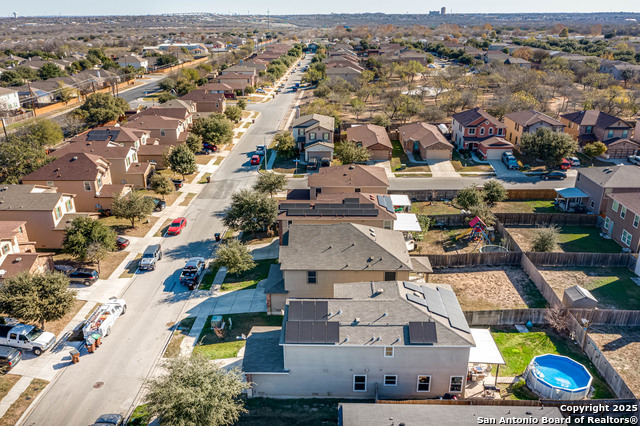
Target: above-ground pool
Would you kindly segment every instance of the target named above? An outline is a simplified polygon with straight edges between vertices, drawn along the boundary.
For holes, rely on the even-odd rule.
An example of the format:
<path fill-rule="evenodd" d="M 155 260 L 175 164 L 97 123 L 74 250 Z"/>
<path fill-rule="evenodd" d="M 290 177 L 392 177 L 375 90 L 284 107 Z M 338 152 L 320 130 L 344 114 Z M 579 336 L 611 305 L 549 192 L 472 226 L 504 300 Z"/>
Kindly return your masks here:
<path fill-rule="evenodd" d="M 524 375 L 528 387 L 544 398 L 548 399 L 565 400 L 578 400 L 586 398 L 589 392 L 592 380 L 592 377 L 586 368 L 581 364 L 567 357 L 550 354 L 535 356 L 527 368 Z"/>

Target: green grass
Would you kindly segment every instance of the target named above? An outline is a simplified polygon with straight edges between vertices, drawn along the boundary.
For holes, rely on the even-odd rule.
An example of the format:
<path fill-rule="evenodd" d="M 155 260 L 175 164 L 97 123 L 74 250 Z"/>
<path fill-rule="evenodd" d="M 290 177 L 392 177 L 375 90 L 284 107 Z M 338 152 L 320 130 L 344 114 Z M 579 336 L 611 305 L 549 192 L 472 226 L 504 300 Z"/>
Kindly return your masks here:
<path fill-rule="evenodd" d="M 255 288 L 258 282 L 266 278 L 267 278 L 270 266 L 278 261 L 275 259 L 268 259 L 266 260 L 258 260 L 255 267 L 239 274 L 227 274 L 221 288 L 222 291 L 230 291 Z"/>
<path fill-rule="evenodd" d="M 221 156 L 220 156 L 214 161 L 213 165 L 220 165 L 222 161 L 223 161 L 225 157 Z"/>
<path fill-rule="evenodd" d="M 460 209 L 448 204 L 446 204 L 443 202 L 437 202 L 412 202 L 411 209 L 411 213 L 429 215 L 427 216 L 439 215 L 460 214 Z"/>
<path fill-rule="evenodd" d="M 247 314 L 238 314 L 224 315 L 223 319 L 228 325 L 231 318 L 232 328 L 229 330 L 225 328 L 225 334 L 223 338 L 219 338 L 211 328 L 211 316 L 209 316 L 194 348 L 193 353 L 201 353 L 212 359 L 219 359 L 235 357 L 240 349 L 245 346 L 245 340 L 236 339 L 243 334 L 247 336 L 253 326 L 280 326 L 282 323 L 282 316 L 267 315 L 266 313 L 249 313 Z"/>
<path fill-rule="evenodd" d="M 481 164 L 477 163 L 470 158 L 463 158 L 455 148 L 452 152 L 452 158 L 451 162 L 456 172 L 493 172 L 493 168 L 488 164 Z"/>
<path fill-rule="evenodd" d="M 140 261 L 142 257 L 142 253 L 138 253 L 134 259 L 127 264 L 124 270 L 119 277 L 120 278 L 130 278 L 134 276 L 139 266 Z"/>
<path fill-rule="evenodd" d="M 212 174 L 210 173 L 205 173 L 199 181 L 198 183 L 201 184 L 205 184 L 207 183 L 207 179 L 208 177 L 210 178 Z"/>
<path fill-rule="evenodd" d="M 402 163 L 406 166 L 409 160 L 399 140 L 392 140 L 391 142 L 393 147 L 392 154 L 392 158 L 390 162 L 392 172 L 399 171 L 402 167 Z"/>
<path fill-rule="evenodd" d="M 593 377 L 594 399 L 606 399 L 615 397 L 612 391 L 602 379 L 593 365 L 574 342 L 548 329 L 535 327 L 528 333 L 520 333 L 511 328 L 507 329 L 492 329 L 492 335 L 506 362 L 505 366 L 500 367 L 500 376 L 516 376 L 522 374 L 534 356 L 546 354 L 557 354 L 569 357 L 587 367 Z"/>
<path fill-rule="evenodd" d="M 200 290 L 210 290 L 212 286 L 215 277 L 217 273 L 219 268 L 215 267 L 212 263 L 207 272 L 203 278 L 199 287 Z"/>
<path fill-rule="evenodd" d="M 180 321 L 180 323 L 167 346 L 163 355 L 163 358 L 173 358 L 177 357 L 180 353 L 180 347 L 181 343 L 185 336 L 187 336 L 191 330 L 196 319 L 196 317 L 187 317 Z"/>
<path fill-rule="evenodd" d="M 196 195 L 198 194 L 196 193 L 188 193 L 185 198 L 180 204 L 180 206 L 188 206 Z"/>
<path fill-rule="evenodd" d="M 614 240 L 605 240 L 600 237 L 600 230 L 594 227 L 578 226 L 562 226 L 560 231 L 558 244 L 564 252 L 584 252 L 607 253 L 621 253 L 621 248 Z"/>
<path fill-rule="evenodd" d="M 590 291 L 600 304 L 613 306 L 617 309 L 635 310 L 640 309 L 640 287 L 631 278 L 637 276 L 627 268 L 593 268 L 582 267 L 578 270 L 591 278 L 579 284 Z"/>
<path fill-rule="evenodd" d="M 337 425 L 338 415 L 338 403 L 358 403 L 373 402 L 368 400 L 352 400 L 319 398 L 305 399 L 282 399 L 260 398 L 251 398 L 246 400 L 245 408 L 249 411 L 241 415 L 240 419 L 235 425 L 240 426 L 287 426 L 297 424 L 312 426 L 327 425 Z"/>
<path fill-rule="evenodd" d="M 128 425 L 131 426 L 144 426 L 148 425 L 148 424 L 151 419 L 151 415 L 148 409 L 148 404 L 144 404 L 136 407 L 133 412 L 129 420 Z"/>
<path fill-rule="evenodd" d="M 554 208 L 554 200 L 529 200 L 527 201 L 509 201 L 497 203 L 491 210 L 495 213 L 560 213 L 562 212 Z"/>

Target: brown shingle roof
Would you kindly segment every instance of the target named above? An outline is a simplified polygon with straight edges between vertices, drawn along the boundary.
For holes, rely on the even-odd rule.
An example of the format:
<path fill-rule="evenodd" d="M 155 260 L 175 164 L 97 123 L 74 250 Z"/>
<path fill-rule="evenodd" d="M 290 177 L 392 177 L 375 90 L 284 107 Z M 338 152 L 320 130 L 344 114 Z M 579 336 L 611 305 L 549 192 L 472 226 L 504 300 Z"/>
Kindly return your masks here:
<path fill-rule="evenodd" d="M 505 118 L 508 118 L 522 126 L 530 126 L 536 123 L 540 122 L 544 122 L 549 124 L 552 126 L 565 126 L 560 121 L 540 112 L 533 110 L 526 110 L 512 113 L 505 115 Z"/>
<path fill-rule="evenodd" d="M 355 126 L 347 129 L 347 140 L 355 142 L 361 142 L 363 147 L 369 148 L 374 145 L 378 144 L 382 145 L 390 150 L 392 149 L 392 145 L 388 135 L 384 127 L 367 123 L 366 125 Z"/>
<path fill-rule="evenodd" d="M 99 173 L 104 173 L 108 170 L 110 163 L 99 155 L 83 153 L 76 153 L 70 152 L 58 158 L 52 162 L 27 175 L 22 178 L 22 182 L 39 181 L 94 181 Z"/>
<path fill-rule="evenodd" d="M 105 126 L 103 127 L 97 127 L 79 135 L 71 139 L 70 142 L 97 141 L 129 142 L 139 141 L 142 135 L 149 132 L 147 131 L 116 126 Z"/>
<path fill-rule="evenodd" d="M 224 83 L 220 83 L 214 82 L 215 83 L 211 83 L 201 86 L 200 85 L 200 89 L 210 91 L 225 91 L 229 92 L 233 91 L 233 88 L 229 85 Z"/>
<path fill-rule="evenodd" d="M 483 118 L 489 121 L 495 126 L 499 128 L 505 128 L 504 124 L 484 110 L 478 107 L 472 109 L 455 114 L 451 117 L 456 121 L 466 127 L 481 118 Z"/>
<path fill-rule="evenodd" d="M 190 114 L 186 107 L 181 108 L 177 107 L 166 108 L 156 107 L 151 107 L 136 114 L 130 117 L 129 121 L 145 116 L 162 116 L 176 119 L 180 120 L 184 120 L 188 118 Z"/>
<path fill-rule="evenodd" d="M 513 148 L 513 144 L 501 137 L 494 137 L 487 139 L 483 140 L 479 144 L 489 148 L 506 148 L 508 147 Z"/>
<path fill-rule="evenodd" d="M 132 148 L 106 141 L 93 141 L 79 142 L 73 142 L 51 153 L 50 156 L 59 158 L 69 153 L 85 153 L 97 155 L 109 159 L 124 159 Z"/>
<path fill-rule="evenodd" d="M 218 93 L 213 93 L 200 89 L 191 92 L 178 99 L 183 100 L 189 100 L 195 102 L 220 102 L 224 100 L 224 94 Z"/>
<path fill-rule="evenodd" d="M 453 149 L 453 145 L 445 138 L 436 126 L 422 122 L 413 123 L 402 126 L 398 129 L 399 133 L 407 140 L 419 141 L 420 145 L 428 149 L 433 146 L 435 149 L 437 145 L 445 145 L 451 149 Z M 437 147 L 438 149 L 442 149 L 442 147 Z"/>
<path fill-rule="evenodd" d="M 0 278 L 5 279 L 15 276 L 23 272 L 31 272 L 35 264 L 40 256 L 48 256 L 48 255 L 36 253 L 16 253 L 7 255 L 6 257 L 0 266 L 0 270 L 4 271 L 3 275 Z"/>
<path fill-rule="evenodd" d="M 562 115 L 561 117 L 564 118 L 581 126 L 593 126 L 603 128 L 607 128 L 619 121 L 625 121 L 616 117 L 597 110 L 586 110 L 584 111 L 578 111 Z M 626 124 L 629 128 L 630 125 Z"/>
<path fill-rule="evenodd" d="M 131 128 L 144 130 L 157 129 L 177 129 L 182 124 L 183 120 L 178 119 L 162 115 L 146 115 L 140 116 L 137 114 L 130 118 L 129 122 L 122 127 L 127 128 Z"/>
<path fill-rule="evenodd" d="M 0 221 L 0 238 L 10 238 L 14 236 L 18 231 L 18 230 L 22 225 L 26 224 L 26 221 Z"/>
<path fill-rule="evenodd" d="M 383 167 L 356 165 L 343 165 L 333 167 L 321 168 L 318 173 L 315 173 L 309 176 L 308 183 L 310 187 L 362 187 L 389 186 L 389 180 Z"/>

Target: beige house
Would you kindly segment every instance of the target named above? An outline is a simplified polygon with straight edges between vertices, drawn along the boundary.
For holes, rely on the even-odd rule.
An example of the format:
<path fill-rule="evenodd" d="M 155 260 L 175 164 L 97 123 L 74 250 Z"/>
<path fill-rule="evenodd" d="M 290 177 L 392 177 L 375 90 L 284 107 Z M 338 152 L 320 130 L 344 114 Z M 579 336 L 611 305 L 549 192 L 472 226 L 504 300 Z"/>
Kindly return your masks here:
<path fill-rule="evenodd" d="M 625 158 L 629 155 L 634 155 L 640 147 L 638 144 L 630 140 L 632 138 L 633 128 L 630 123 L 615 116 L 610 115 L 598 110 L 586 110 L 565 114 L 560 117 L 561 122 L 566 125 L 565 132 L 576 138 L 581 146 L 591 142 L 599 141 L 604 143 L 607 147 L 607 155 L 611 158 Z"/>
<path fill-rule="evenodd" d="M 75 194 L 75 200 L 76 210 L 84 212 L 93 212 L 105 209 L 110 209 L 113 197 L 118 194 L 124 195 L 131 191 L 132 185 L 112 184 L 110 162 L 99 156 L 85 153 L 69 153 L 25 176 L 21 180 L 22 184 L 39 185 L 55 187 L 61 192 Z"/>
<path fill-rule="evenodd" d="M 341 66 L 339 67 L 327 68 L 325 72 L 327 79 L 334 80 L 338 79 L 342 79 L 350 83 L 354 83 L 361 75 L 362 71 L 351 66 Z"/>
<path fill-rule="evenodd" d="M 379 399 L 431 399 L 453 394 L 463 398 L 471 348 L 477 345 L 451 286 L 444 284 L 418 284 L 397 281 L 377 282 L 365 282 L 336 284 L 331 292 L 336 298 L 306 299 L 289 299 L 285 310 L 282 327 L 254 327 L 248 337 L 243 362 L 243 368 L 247 381 L 252 384 L 249 397 L 314 397 Z"/>
<path fill-rule="evenodd" d="M 420 156 L 422 160 L 450 160 L 452 157 L 453 146 L 444 136 L 436 126 L 422 122 L 418 122 L 401 126 L 398 130 L 400 140 L 405 152 Z"/>
<path fill-rule="evenodd" d="M 37 185 L 5 185 L 0 188 L 0 221 L 26 221 L 25 227 L 30 238 L 34 241 L 37 248 L 61 248 L 66 228 L 71 220 L 79 215 L 76 211 L 73 194 L 57 192 L 57 188 Z"/>
<path fill-rule="evenodd" d="M 196 106 L 196 111 L 199 113 L 223 113 L 226 108 L 226 99 L 224 94 L 209 92 L 201 89 L 190 92 L 178 99 L 180 100 L 193 102 Z"/>
<path fill-rule="evenodd" d="M 159 114 L 151 114 L 149 113 L 141 115 L 137 114 L 129 118 L 129 121 L 122 127 L 133 129 L 144 130 L 149 131 L 150 137 L 158 140 L 161 144 L 170 145 L 185 141 L 188 134 L 187 130 L 189 125 L 186 120 L 161 115 L 161 111 Z"/>
<path fill-rule="evenodd" d="M 5 279 L 9 278 L 23 272 L 32 272 L 30 273 L 43 272 L 53 269 L 53 259 L 51 253 L 35 253 L 35 243 L 29 240 L 25 221 L 0 221 L 0 282 Z"/>
<path fill-rule="evenodd" d="M 351 223 L 323 224 L 300 224 L 292 223 L 283 235 L 279 258 L 280 264 L 273 267 L 269 274 L 265 288 L 268 312 L 279 313 L 284 309 L 286 298 L 334 298 L 333 285 L 339 283 L 374 281 L 408 280 L 410 273 L 432 273 L 430 263 L 426 257 L 410 257 L 402 232 Z"/>
<path fill-rule="evenodd" d="M 308 178 L 309 194 L 309 198 L 313 200 L 320 194 L 345 193 L 357 193 L 386 194 L 389 186 L 389 180 L 383 167 L 356 165 L 343 165 L 333 167 L 321 168 L 318 173 L 311 174 Z"/>
<path fill-rule="evenodd" d="M 350 127 L 347 130 L 347 140 L 352 142 L 359 146 L 365 147 L 371 154 L 371 160 L 387 160 L 391 159 L 393 147 L 385 128 L 381 126 L 369 124 Z"/>
<path fill-rule="evenodd" d="M 524 133 L 534 133 L 540 128 L 547 128 L 556 132 L 564 132 L 565 124 L 543 113 L 533 110 L 524 110 L 505 115 L 503 119 L 506 127 L 506 139 L 510 142 L 518 146 Z"/>
<path fill-rule="evenodd" d="M 335 126 L 335 118 L 318 114 L 311 114 L 298 117 L 292 122 L 292 129 L 293 137 L 297 144 L 299 151 L 304 151 L 306 146 L 320 140 L 333 143 Z"/>

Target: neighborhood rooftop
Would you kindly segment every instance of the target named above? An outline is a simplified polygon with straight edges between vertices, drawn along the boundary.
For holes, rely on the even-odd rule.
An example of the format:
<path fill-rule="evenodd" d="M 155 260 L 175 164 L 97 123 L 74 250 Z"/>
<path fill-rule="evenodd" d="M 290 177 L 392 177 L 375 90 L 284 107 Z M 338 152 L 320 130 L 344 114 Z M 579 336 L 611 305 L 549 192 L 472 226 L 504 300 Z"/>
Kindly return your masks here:
<path fill-rule="evenodd" d="M 383 167 L 379 167 L 356 165 L 344 165 L 319 169 L 319 173 L 315 173 L 309 176 L 308 183 L 310 187 L 364 187 L 389 186 L 389 180 Z"/>

